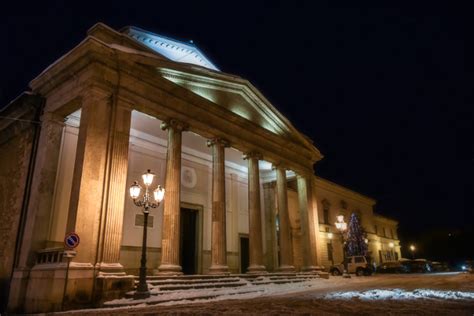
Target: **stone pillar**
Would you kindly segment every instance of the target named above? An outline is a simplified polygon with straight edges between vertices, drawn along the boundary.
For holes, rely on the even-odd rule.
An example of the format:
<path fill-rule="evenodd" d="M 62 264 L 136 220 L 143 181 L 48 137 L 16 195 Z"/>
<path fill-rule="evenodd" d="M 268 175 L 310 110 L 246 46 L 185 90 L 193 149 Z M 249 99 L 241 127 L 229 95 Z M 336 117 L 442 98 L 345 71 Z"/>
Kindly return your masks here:
<path fill-rule="evenodd" d="M 249 264 L 248 273 L 260 273 L 265 272 L 265 267 L 263 263 L 262 228 L 261 221 L 260 187 L 259 174 L 259 167 L 258 162 L 261 157 L 261 155 L 257 153 L 246 153 L 244 159 L 248 160 L 248 198 L 249 220 Z"/>
<path fill-rule="evenodd" d="M 277 192 L 278 208 L 279 220 L 280 260 L 280 264 L 278 270 L 286 272 L 289 271 L 294 271 L 295 269 L 293 265 L 293 256 L 291 242 L 291 231 L 289 215 L 288 204 L 287 190 L 286 169 L 281 166 L 276 166 Z"/>
<path fill-rule="evenodd" d="M 297 177 L 298 198 L 301 226 L 302 236 L 303 264 L 302 271 L 313 271 L 317 270 L 316 261 L 316 246 L 314 243 L 314 237 L 315 233 L 314 228 L 312 204 L 312 195 L 311 186 L 306 177 L 299 175 Z"/>
<path fill-rule="evenodd" d="M 178 121 L 172 119 L 162 123 L 161 129 L 168 130 L 168 141 L 165 184 L 165 191 L 163 216 L 162 233 L 161 263 L 158 269 L 158 274 L 164 274 L 173 275 L 182 274 L 182 269 L 179 262 L 180 258 L 180 200 L 181 178 L 181 154 L 182 132 L 185 128 L 184 124 Z"/>
<path fill-rule="evenodd" d="M 111 93 L 95 88 L 90 88 L 82 98 L 81 119 L 80 123 L 70 199 L 70 204 L 66 232 L 76 232 L 82 240 L 77 248 L 77 255 L 72 261 L 82 263 L 88 263 L 90 267 L 98 261 L 99 231 L 101 223 L 105 219 L 101 216 L 104 212 L 103 204 L 106 197 L 106 187 L 107 173 L 110 129 L 113 118 L 113 105 Z"/>
<path fill-rule="evenodd" d="M 213 166 L 212 171 L 212 216 L 211 239 L 211 266 L 209 269 L 209 274 L 224 274 L 229 272 L 227 264 L 226 243 L 226 211 L 225 188 L 225 148 L 229 144 L 225 141 L 217 138 L 208 141 L 208 146 L 212 147 Z"/>
<path fill-rule="evenodd" d="M 105 271 L 115 270 L 124 268 L 119 263 L 120 248 L 122 239 L 122 232 L 125 200 L 127 197 L 127 184 L 128 156 L 131 119 L 131 109 L 127 105 L 120 100 L 116 100 L 113 110 L 109 138 L 109 150 L 107 166 L 107 170 L 106 195 L 104 199 L 103 214 L 103 219 L 101 223 L 101 232 L 98 259 L 98 266 L 100 270 Z"/>

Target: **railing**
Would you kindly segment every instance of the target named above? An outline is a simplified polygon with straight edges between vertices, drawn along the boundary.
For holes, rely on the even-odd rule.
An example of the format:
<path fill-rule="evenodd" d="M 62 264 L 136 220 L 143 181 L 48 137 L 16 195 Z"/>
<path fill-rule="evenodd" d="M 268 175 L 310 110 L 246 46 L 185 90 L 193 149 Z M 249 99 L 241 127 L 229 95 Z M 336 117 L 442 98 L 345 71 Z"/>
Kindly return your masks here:
<path fill-rule="evenodd" d="M 59 263 L 63 261 L 64 252 L 64 248 L 49 248 L 37 251 L 37 252 L 36 264 L 44 264 L 55 263 Z"/>

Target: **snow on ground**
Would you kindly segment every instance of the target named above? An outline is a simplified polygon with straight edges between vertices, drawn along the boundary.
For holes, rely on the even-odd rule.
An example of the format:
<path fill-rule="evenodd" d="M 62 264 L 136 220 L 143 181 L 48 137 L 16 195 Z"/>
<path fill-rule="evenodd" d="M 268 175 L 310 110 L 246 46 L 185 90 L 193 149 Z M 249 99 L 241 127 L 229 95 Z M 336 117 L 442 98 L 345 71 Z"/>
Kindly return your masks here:
<path fill-rule="evenodd" d="M 332 277 L 328 280 L 320 279 L 299 283 L 280 285 L 253 286 L 249 284 L 235 289 L 195 290 L 199 292 L 207 291 L 211 294 L 220 293 L 218 297 L 212 297 L 191 301 L 191 292 L 177 294 L 183 301 L 170 301 L 156 305 L 145 305 L 151 302 L 157 304 L 156 297 L 145 300 L 139 306 L 114 308 L 107 308 L 64 312 L 69 315 L 132 315 L 155 314 L 192 315 L 266 315 L 270 314 L 289 315 L 301 314 L 310 315 L 345 315 L 349 314 L 384 315 L 474 315 L 474 275 L 463 273 L 443 273 L 437 274 L 380 275 L 368 277 L 354 277 L 347 279 L 340 277 Z"/>

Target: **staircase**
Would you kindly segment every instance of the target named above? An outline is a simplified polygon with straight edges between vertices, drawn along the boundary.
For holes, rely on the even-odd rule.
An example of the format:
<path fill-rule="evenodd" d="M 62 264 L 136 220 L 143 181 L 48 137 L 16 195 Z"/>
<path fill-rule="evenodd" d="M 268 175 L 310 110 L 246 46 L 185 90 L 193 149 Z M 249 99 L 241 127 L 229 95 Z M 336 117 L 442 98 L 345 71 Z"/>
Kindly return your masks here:
<path fill-rule="evenodd" d="M 145 300 L 133 300 L 133 292 L 127 293 L 125 298 L 104 303 L 104 307 L 110 307 L 131 306 L 145 303 L 151 305 L 184 301 L 191 301 L 204 300 L 216 298 L 225 299 L 240 296 L 251 297 L 253 292 L 255 294 L 267 292 L 271 286 L 273 291 L 284 293 L 286 289 L 294 284 L 301 284 L 301 287 L 307 286 L 311 286 L 310 282 L 322 278 L 328 278 L 328 274 L 323 272 L 316 273 L 282 273 L 248 274 L 210 275 L 155 276 L 148 276 L 147 281 L 150 291 L 151 297 Z M 135 277 L 135 283 L 138 284 L 138 277 Z"/>

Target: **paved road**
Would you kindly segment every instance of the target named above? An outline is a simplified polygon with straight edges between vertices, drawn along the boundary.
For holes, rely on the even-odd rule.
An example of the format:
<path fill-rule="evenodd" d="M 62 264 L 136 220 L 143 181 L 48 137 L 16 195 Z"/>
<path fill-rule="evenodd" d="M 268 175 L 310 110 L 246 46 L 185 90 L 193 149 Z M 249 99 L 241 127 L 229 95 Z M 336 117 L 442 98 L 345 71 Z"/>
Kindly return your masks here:
<path fill-rule="evenodd" d="M 332 277 L 328 280 L 318 280 L 318 285 L 313 289 L 293 294 L 240 300 L 231 300 L 168 306 L 157 306 L 137 307 L 125 309 L 68 312 L 67 315 L 154 315 L 158 314 L 173 315 L 317 315 L 468 315 L 474 315 L 474 274 L 457 274 L 449 273 L 444 274 L 379 275 L 368 277 L 354 277 L 350 279 L 343 279 L 339 277 Z"/>

